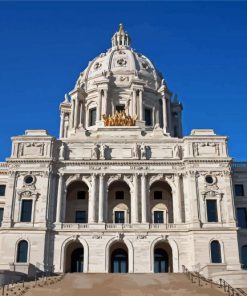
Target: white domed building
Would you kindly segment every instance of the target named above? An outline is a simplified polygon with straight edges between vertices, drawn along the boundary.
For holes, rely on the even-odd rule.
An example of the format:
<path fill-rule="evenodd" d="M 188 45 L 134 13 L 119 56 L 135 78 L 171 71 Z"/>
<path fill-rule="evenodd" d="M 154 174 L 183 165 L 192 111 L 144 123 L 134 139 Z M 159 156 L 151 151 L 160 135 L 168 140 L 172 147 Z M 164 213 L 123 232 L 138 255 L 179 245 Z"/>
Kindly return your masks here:
<path fill-rule="evenodd" d="M 130 37 L 120 24 L 120 29 L 112 36 L 112 47 L 91 61 L 76 81 L 74 89 L 69 92 L 60 106 L 60 138 L 56 139 L 43 130 L 26 130 L 25 135 L 12 138 L 12 153 L 5 163 L 0 164 L 0 261 L 1 276 L 7 280 L 11 277 L 23 274 L 33 275 L 37 272 L 81 272 L 90 273 L 127 272 L 131 273 L 182 272 L 183 265 L 189 269 L 199 271 L 209 277 L 233 274 L 242 275 L 241 267 L 247 267 L 246 257 L 247 239 L 246 233 L 237 230 L 233 188 L 234 183 L 245 186 L 246 167 L 235 165 L 233 178 L 232 160 L 228 154 L 226 137 L 216 135 L 213 130 L 193 130 L 189 136 L 182 136 L 182 105 L 170 92 L 161 74 L 148 58 L 132 49 Z M 235 197 L 240 208 L 247 208 L 247 203 Z"/>

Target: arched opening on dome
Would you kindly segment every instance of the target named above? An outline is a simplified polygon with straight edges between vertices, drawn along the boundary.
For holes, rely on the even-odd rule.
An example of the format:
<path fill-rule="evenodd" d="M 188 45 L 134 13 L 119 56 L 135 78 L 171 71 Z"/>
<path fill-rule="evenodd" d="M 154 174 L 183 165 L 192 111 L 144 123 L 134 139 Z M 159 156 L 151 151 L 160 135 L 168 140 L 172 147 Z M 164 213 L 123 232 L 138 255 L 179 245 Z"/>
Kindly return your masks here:
<path fill-rule="evenodd" d="M 113 181 L 115 182 L 111 183 L 108 189 L 108 222 L 111 223 L 130 223 L 130 212 L 131 208 L 130 197 L 130 189 L 126 182 L 122 181 Z"/>
<path fill-rule="evenodd" d="M 75 181 L 68 186 L 67 190 L 65 214 L 65 223 L 87 223 L 88 221 L 88 210 L 89 194 L 89 190 L 87 185 L 82 181 Z"/>
<path fill-rule="evenodd" d="M 153 255 L 153 269 L 154 273 L 164 273 L 171 272 L 173 271 L 172 260 L 172 250 L 168 242 L 164 241 L 160 241 L 155 245 Z"/>
<path fill-rule="evenodd" d="M 72 243 L 71 241 L 65 249 L 65 266 L 64 268 L 65 272 L 72 272 L 70 273 L 77 272 L 83 272 L 84 270 L 84 249 L 82 245 L 79 241 L 73 241 Z"/>
<path fill-rule="evenodd" d="M 173 223 L 174 221 L 173 213 L 173 209 L 172 190 L 168 183 L 164 181 L 156 181 L 151 185 L 150 190 L 150 197 L 148 201 L 149 203 L 149 219 L 152 223 L 156 223 L 160 224 L 165 223 Z"/>
<path fill-rule="evenodd" d="M 129 271 L 128 253 L 128 249 L 126 245 L 122 242 L 115 242 L 110 248 L 109 256 L 110 262 L 109 266 L 110 268 L 109 272 L 114 273 L 128 273 Z"/>

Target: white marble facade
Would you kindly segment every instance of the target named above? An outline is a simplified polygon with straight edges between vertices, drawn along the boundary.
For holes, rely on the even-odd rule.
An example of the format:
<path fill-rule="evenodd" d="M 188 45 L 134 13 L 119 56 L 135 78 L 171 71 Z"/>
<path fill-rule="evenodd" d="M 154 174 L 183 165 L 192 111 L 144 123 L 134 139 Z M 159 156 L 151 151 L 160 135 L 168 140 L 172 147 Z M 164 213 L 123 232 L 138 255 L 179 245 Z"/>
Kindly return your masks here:
<path fill-rule="evenodd" d="M 111 48 L 91 61 L 86 69 L 80 75 L 73 90 L 68 93 L 60 106 L 61 121 L 59 139 L 52 137 L 44 130 L 27 130 L 23 136 L 12 137 L 12 153 L 5 163 L 0 163 L 0 185 L 7 188 L 0 198 L 0 208 L 4 209 L 0 232 L 0 269 L 16 271 L 32 274 L 34 270 L 61 272 L 75 271 L 78 267 L 72 266 L 76 250 L 80 250 L 82 264 L 77 271 L 90 272 L 113 272 L 113 253 L 121 248 L 127 255 L 127 271 L 131 273 L 162 271 L 162 266 L 156 266 L 155 255 L 157 250 L 164 250 L 167 255 L 165 263 L 169 272 L 182 272 L 182 264 L 192 270 L 202 270 L 209 274 L 220 271 L 241 269 L 235 212 L 231 160 L 228 154 L 226 137 L 216 135 L 213 130 L 193 130 L 189 136 L 182 136 L 182 126 L 181 122 L 182 106 L 169 90 L 165 81 L 149 59 L 132 49 L 129 35 L 120 27 L 119 31 L 114 34 Z M 128 116 L 137 116 L 136 126 L 104 126 L 102 115 L 113 115 L 118 110 L 124 110 Z M 212 241 L 217 241 L 220 248 L 220 262 L 213 262 L 211 246 Z M 26 260 L 18 260 L 18 254 L 21 241 L 27 241 L 27 253 Z M 217 221 L 210 222 L 208 205 L 211 201 L 216 207 Z M 31 201 L 30 217 L 25 220 L 23 215 L 25 201 Z M 246 237 L 242 244 L 247 244 Z"/>

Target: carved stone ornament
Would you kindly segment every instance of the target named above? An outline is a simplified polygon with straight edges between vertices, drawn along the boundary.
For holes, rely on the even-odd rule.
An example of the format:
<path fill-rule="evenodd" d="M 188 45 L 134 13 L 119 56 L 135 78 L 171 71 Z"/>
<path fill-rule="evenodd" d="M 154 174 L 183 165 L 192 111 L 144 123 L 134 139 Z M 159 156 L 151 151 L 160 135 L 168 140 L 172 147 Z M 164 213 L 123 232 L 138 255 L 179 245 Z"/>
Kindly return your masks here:
<path fill-rule="evenodd" d="M 124 233 L 120 232 L 117 234 L 117 238 L 120 240 L 123 240 L 125 235 Z"/>
<path fill-rule="evenodd" d="M 92 147 L 91 158 L 97 160 L 100 158 L 100 151 L 99 146 L 98 144 L 94 144 L 93 149 Z"/>
<path fill-rule="evenodd" d="M 117 60 L 117 64 L 120 66 L 125 66 L 127 64 L 127 60 L 122 58 Z"/>
<path fill-rule="evenodd" d="M 147 154 L 146 147 L 144 143 L 141 144 L 139 150 L 140 148 L 140 153 L 141 159 L 146 159 L 147 158 Z"/>
<path fill-rule="evenodd" d="M 213 196 L 213 198 L 217 197 L 221 199 L 223 198 L 223 193 L 211 190 L 206 191 L 202 192 L 203 198 L 205 202 L 206 197 L 207 198 L 208 197 L 212 198 Z"/>
<path fill-rule="evenodd" d="M 107 187 L 109 187 L 112 182 L 113 184 L 113 182 L 121 180 L 122 177 L 121 174 L 117 174 L 115 175 L 111 175 L 108 179 L 107 183 Z"/>
<path fill-rule="evenodd" d="M 140 240 L 145 239 L 147 238 L 148 234 L 146 233 L 140 233 L 142 234 L 138 234 L 136 235 L 136 239 Z"/>
<path fill-rule="evenodd" d="M 92 238 L 93 239 L 102 239 L 103 237 L 103 233 L 93 233 Z"/>
<path fill-rule="evenodd" d="M 94 69 L 97 70 L 101 68 L 102 66 L 102 64 L 98 62 L 96 62 L 94 66 Z"/>
<path fill-rule="evenodd" d="M 17 194 L 20 201 L 23 198 L 28 198 L 37 200 L 39 198 L 40 194 L 38 192 L 34 192 L 29 190 L 24 189 L 18 190 L 17 189 Z"/>

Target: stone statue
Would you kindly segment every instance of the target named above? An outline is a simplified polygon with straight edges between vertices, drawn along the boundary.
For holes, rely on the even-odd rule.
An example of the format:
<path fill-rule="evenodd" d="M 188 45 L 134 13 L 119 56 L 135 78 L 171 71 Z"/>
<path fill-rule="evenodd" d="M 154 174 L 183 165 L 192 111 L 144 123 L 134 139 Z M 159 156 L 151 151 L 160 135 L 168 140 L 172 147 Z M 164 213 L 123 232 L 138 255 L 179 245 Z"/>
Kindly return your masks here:
<path fill-rule="evenodd" d="M 62 143 L 62 144 L 59 151 L 59 159 L 63 159 L 64 161 L 65 155 L 65 150 L 64 143 Z"/>
<path fill-rule="evenodd" d="M 100 149 L 100 159 L 105 159 L 105 148 L 106 146 L 102 143 L 101 142 Z"/>
<path fill-rule="evenodd" d="M 92 149 L 92 159 L 97 159 L 95 160 L 99 159 L 99 148 L 97 144 L 94 144 L 93 148 Z"/>
<path fill-rule="evenodd" d="M 144 143 L 142 143 L 140 147 L 141 160 L 142 159 L 146 159 L 146 147 Z"/>
<path fill-rule="evenodd" d="M 174 156 L 175 158 L 179 158 L 180 160 L 181 156 L 181 152 L 180 154 L 181 149 L 180 151 L 180 145 L 179 147 L 177 143 L 174 147 Z"/>
<path fill-rule="evenodd" d="M 138 159 L 139 159 L 139 147 L 137 143 L 135 143 L 133 149 L 133 158 Z"/>

